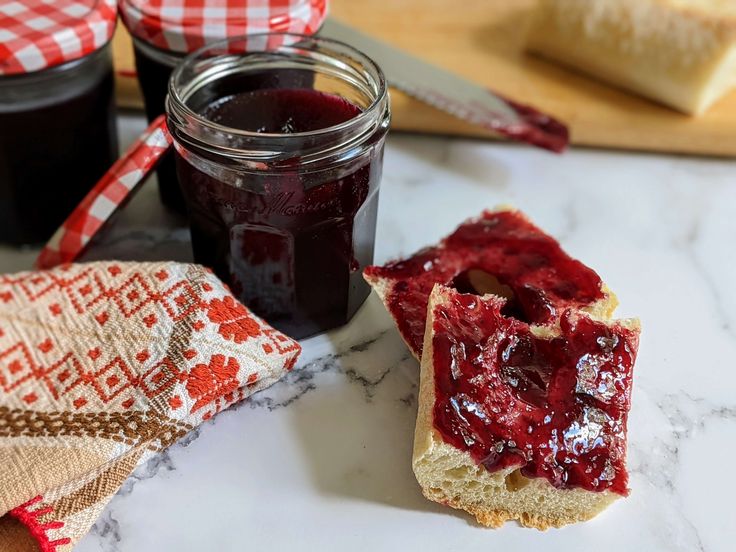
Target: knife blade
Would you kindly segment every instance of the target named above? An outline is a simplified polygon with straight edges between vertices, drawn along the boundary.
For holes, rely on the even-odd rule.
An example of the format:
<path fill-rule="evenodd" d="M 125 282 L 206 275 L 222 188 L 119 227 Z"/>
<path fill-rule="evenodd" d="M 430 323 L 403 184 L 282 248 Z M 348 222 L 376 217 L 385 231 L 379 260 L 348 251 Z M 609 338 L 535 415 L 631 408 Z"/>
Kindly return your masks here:
<path fill-rule="evenodd" d="M 490 90 L 373 38 L 329 17 L 320 31 L 320 36 L 335 39 L 355 47 L 369 56 L 381 67 L 390 85 L 412 97 L 461 119 L 514 140 L 523 142 L 556 152 L 561 152 L 567 147 L 569 140 L 568 128 L 561 122 L 527 105 L 518 103 Z"/>

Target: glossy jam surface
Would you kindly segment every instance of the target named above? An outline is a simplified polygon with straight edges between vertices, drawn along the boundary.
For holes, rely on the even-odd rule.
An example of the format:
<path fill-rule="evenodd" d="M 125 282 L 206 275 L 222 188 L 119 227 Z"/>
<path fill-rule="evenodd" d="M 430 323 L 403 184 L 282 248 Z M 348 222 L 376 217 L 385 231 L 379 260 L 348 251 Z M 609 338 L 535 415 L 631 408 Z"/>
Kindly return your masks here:
<path fill-rule="evenodd" d="M 246 92 L 242 92 L 223 97 L 209 104 L 202 113 L 208 120 L 224 126 L 253 132 L 287 134 L 313 131 L 340 124 L 353 118 L 362 112 L 359 108 L 341 97 L 310 89 L 262 89 Z"/>
<path fill-rule="evenodd" d="M 168 83 L 174 67 L 158 61 L 136 46 L 134 50 L 137 75 L 144 101 L 147 118 L 151 122 L 165 111 L 165 102 L 168 91 Z M 291 71 L 281 70 L 253 74 L 237 80 L 237 90 L 246 91 L 273 88 L 300 88 L 312 86 L 313 74 L 302 71 Z M 156 170 L 160 197 L 163 204 L 177 212 L 185 213 L 186 207 L 177 176 L 174 153 L 170 150 L 159 162 Z M 214 93 L 219 96 L 231 95 L 233 90 L 218 90 Z M 169 52 L 164 53 L 169 56 L 178 56 Z"/>
<path fill-rule="evenodd" d="M 559 332 L 555 337 L 535 335 L 528 324 L 502 315 L 504 300 L 461 293 L 448 289 L 446 298 L 433 307 L 433 363 L 436 399 L 434 410 L 434 425 L 447 443 L 470 453 L 477 462 L 491 471 L 517 466 L 525 477 L 544 477 L 557 488 L 581 488 L 591 491 L 609 490 L 626 496 L 628 475 L 625 468 L 626 426 L 632 387 L 632 370 L 638 346 L 638 331 L 615 323 L 609 326 L 568 310 L 561 313 Z"/>
<path fill-rule="evenodd" d="M 407 260 L 396 261 L 381 267 L 373 266 L 366 269 L 366 277 L 386 278 L 395 284 L 387 300 L 388 308 L 396 320 L 403 337 L 415 353 L 420 356 L 424 334 L 428 299 L 435 283 L 463 288 L 465 276 L 470 270 L 480 270 L 492 275 L 513 292 L 514 298 L 505 308 L 505 312 L 531 323 L 544 323 L 559 315 L 564 308 L 588 306 L 604 297 L 601 280 L 595 272 L 564 252 L 557 241 L 528 221 L 521 213 L 513 211 L 485 212 L 478 218 L 466 222 L 437 246 L 424 249 Z"/>
<path fill-rule="evenodd" d="M 113 87 L 113 76 L 111 68 L 84 90 L 58 101 L 51 100 L 42 107 L 9 109 L 0 105 L 0 242 L 15 244 L 38 244 L 47 241 L 60 225 L 117 158 L 117 141 Z M 1 86 L 13 86 L 4 81 Z"/>
<path fill-rule="evenodd" d="M 265 174 L 243 172 L 237 188 L 197 169 L 177 153 L 178 175 L 188 204 L 195 260 L 210 267 L 234 289 L 243 302 L 279 329 L 296 338 L 302 338 L 343 324 L 349 320 L 370 292 L 359 271 L 372 262 L 380 176 L 382 167 L 382 134 L 365 157 L 342 165 L 339 170 L 302 171 L 297 162 L 294 169 Z M 308 89 L 267 89 L 224 96 L 206 106 L 202 112 L 207 118 L 229 127 L 260 132 L 300 132 L 324 128 L 349 120 L 362 112 L 358 107 L 339 97 Z"/>

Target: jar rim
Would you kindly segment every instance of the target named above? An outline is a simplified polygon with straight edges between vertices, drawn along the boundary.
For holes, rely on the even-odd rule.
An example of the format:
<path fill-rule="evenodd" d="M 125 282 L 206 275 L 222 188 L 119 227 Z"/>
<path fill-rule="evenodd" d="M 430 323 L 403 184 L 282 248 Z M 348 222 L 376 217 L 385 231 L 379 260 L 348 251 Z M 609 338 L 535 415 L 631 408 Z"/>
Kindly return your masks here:
<path fill-rule="evenodd" d="M 359 50 L 343 42 L 332 39 L 292 33 L 257 33 L 245 37 L 229 38 L 204 46 L 184 58 L 171 74 L 166 102 L 167 113 L 186 117 L 215 131 L 240 137 L 262 140 L 287 138 L 293 140 L 318 137 L 345 130 L 376 117 L 387 97 L 387 83 L 383 72 L 378 64 L 371 58 Z M 310 131 L 289 133 L 269 133 L 252 131 L 231 127 L 214 122 L 193 110 L 187 103 L 188 98 L 207 83 L 202 84 L 190 90 L 186 87 L 182 96 L 182 87 L 178 84 L 187 70 L 198 61 L 210 58 L 201 58 L 205 53 L 211 50 L 220 51 L 228 48 L 236 41 L 257 41 L 264 38 L 269 44 L 276 41 L 280 44 L 275 48 L 256 50 L 266 52 L 275 52 L 287 45 L 290 48 L 297 47 L 301 50 L 308 50 L 320 45 L 331 45 L 350 55 L 374 73 L 377 86 L 372 102 L 357 115 L 339 124 Z"/>

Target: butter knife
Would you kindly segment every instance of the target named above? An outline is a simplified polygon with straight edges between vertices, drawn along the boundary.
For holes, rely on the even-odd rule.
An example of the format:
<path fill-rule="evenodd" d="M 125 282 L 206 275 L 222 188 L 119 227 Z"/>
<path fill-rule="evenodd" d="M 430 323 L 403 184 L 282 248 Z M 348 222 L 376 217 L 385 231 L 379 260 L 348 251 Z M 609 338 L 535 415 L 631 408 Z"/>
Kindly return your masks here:
<path fill-rule="evenodd" d="M 334 39 L 354 46 L 369 56 L 381 67 L 390 85 L 412 97 L 461 119 L 514 140 L 526 143 L 556 152 L 561 152 L 568 146 L 569 136 L 567 127 L 561 122 L 529 106 L 506 98 L 486 88 L 424 61 L 362 33 L 329 17 L 320 31 L 320 36 Z"/>

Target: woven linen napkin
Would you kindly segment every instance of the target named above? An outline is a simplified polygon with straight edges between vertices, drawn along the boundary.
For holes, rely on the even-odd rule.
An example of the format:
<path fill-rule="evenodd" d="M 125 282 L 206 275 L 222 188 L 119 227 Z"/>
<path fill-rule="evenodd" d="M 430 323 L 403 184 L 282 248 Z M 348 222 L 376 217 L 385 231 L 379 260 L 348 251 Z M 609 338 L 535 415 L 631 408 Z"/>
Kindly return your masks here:
<path fill-rule="evenodd" d="M 208 269 L 192 264 L 100 262 L 65 265 L 51 270 L 0 276 L 0 517 L 0 548 L 66 552 L 87 532 L 107 502 L 135 467 L 226 407 L 275 382 L 295 365 L 301 346 L 262 321 L 235 300 L 227 288 Z"/>

